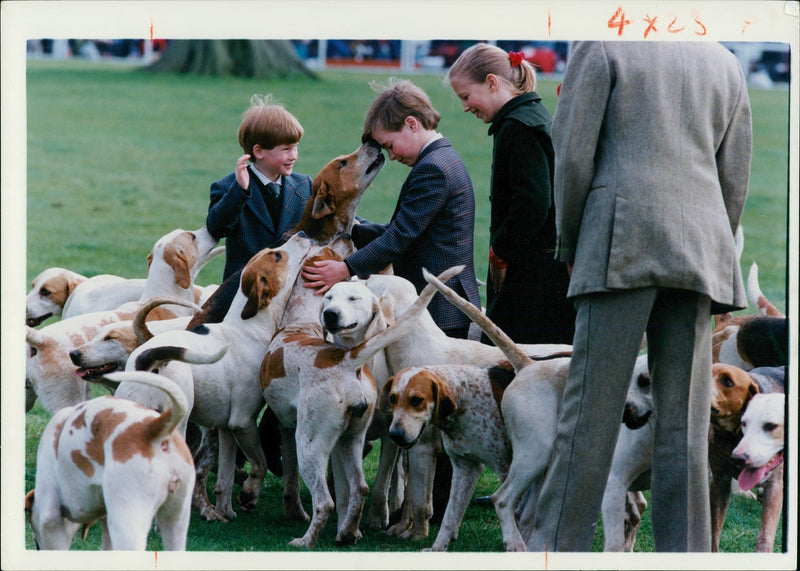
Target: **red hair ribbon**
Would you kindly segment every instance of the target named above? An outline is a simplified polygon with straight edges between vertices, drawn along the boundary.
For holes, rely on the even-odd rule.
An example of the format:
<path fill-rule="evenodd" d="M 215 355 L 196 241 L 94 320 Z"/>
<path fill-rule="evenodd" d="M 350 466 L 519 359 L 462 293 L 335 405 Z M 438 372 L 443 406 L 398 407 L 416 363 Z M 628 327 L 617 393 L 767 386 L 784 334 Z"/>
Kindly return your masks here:
<path fill-rule="evenodd" d="M 514 68 L 518 67 L 524 59 L 524 53 L 511 51 L 509 54 L 509 58 L 511 63 L 511 67 Z"/>

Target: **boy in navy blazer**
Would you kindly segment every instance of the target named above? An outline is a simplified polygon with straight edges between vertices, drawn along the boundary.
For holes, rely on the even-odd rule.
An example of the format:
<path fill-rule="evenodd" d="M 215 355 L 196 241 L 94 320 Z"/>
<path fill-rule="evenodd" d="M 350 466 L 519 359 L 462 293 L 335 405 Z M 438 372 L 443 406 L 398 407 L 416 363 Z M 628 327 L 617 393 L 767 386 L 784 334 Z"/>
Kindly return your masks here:
<path fill-rule="evenodd" d="M 223 279 L 227 278 L 243 267 L 253 255 L 264 248 L 280 246 L 284 241 L 283 235 L 298 223 L 311 192 L 311 179 L 308 175 L 292 173 L 298 154 L 298 145 L 303 133 L 303 128 L 297 119 L 279 104 L 270 103 L 272 97 L 253 95 L 250 107 L 243 115 L 238 134 L 239 143 L 245 153 L 237 160 L 235 171 L 211 184 L 209 209 L 206 222 L 207 229 L 217 240 L 226 237 L 226 260 Z"/>
<path fill-rule="evenodd" d="M 447 284 L 480 309 L 480 300 L 473 262 L 473 245 L 475 202 L 471 180 L 463 162 L 448 140 L 436 131 L 440 117 L 423 91 L 408 81 L 398 81 L 378 95 L 368 111 L 362 140 L 374 139 L 388 154 L 389 158 L 412 168 L 403 185 L 391 221 L 386 224 L 364 222 L 354 225 L 352 235 L 358 250 L 342 262 L 334 261 L 316 262 L 314 267 L 305 267 L 303 274 L 308 281 L 307 287 L 319 287 L 322 294 L 335 283 L 354 275 L 365 278 L 393 264 L 394 273 L 411 281 L 419 293 L 426 284 L 421 272 L 423 267 L 435 274 L 455 265 L 464 264 L 465 270 Z M 438 293 L 429 306 L 429 311 L 436 324 L 451 337 L 467 337 L 470 320 Z"/>

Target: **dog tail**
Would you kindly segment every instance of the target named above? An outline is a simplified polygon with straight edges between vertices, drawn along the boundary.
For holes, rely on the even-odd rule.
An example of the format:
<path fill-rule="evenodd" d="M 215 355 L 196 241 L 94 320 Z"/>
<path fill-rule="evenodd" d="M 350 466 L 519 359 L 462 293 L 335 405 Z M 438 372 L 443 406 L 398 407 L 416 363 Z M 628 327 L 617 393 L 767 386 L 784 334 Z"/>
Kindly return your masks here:
<path fill-rule="evenodd" d="M 181 421 L 189 412 L 188 400 L 182 389 L 173 381 L 166 376 L 146 371 L 127 371 L 111 373 L 107 375 L 110 380 L 117 383 L 125 381 L 138 383 L 157 388 L 163 391 L 172 402 L 172 406 L 161 414 L 152 425 L 153 429 L 149 436 L 154 440 L 166 437 L 179 425 Z"/>
<path fill-rule="evenodd" d="M 497 347 L 501 349 L 511 363 L 515 371 L 518 372 L 533 361 L 513 342 L 514 341 L 497 326 L 482 312 L 430 273 L 423 269 L 423 277 L 440 292 L 451 303 L 464 313 L 484 331 Z"/>
<path fill-rule="evenodd" d="M 134 369 L 140 371 L 150 371 L 171 361 L 179 361 L 191 364 L 209 364 L 220 360 L 228 350 L 228 344 L 220 345 L 202 342 L 205 338 L 201 335 L 191 332 L 181 330 L 179 331 L 170 331 L 160 334 L 156 340 L 158 341 L 164 338 L 164 344 L 143 348 L 136 356 L 134 362 Z M 188 341 L 181 338 L 191 336 Z"/>
<path fill-rule="evenodd" d="M 354 366 L 360 366 L 366 363 L 375 354 L 387 346 L 410 332 L 415 325 L 417 320 L 426 308 L 436 293 L 436 288 L 428 283 L 408 310 L 399 317 L 395 323 L 375 336 L 368 339 L 348 351 L 349 359 Z M 460 274 L 464 269 L 465 265 L 459 265 L 447 269 L 439 275 L 439 280 L 446 281 Z"/>
<path fill-rule="evenodd" d="M 179 305 L 193 309 L 197 313 L 202 312 L 202 308 L 191 302 L 177 298 L 166 296 L 158 296 L 149 299 L 137 310 L 133 317 L 132 323 L 134 332 L 137 340 L 141 345 L 153 337 L 152 333 L 147 327 L 145 322 L 151 311 L 157 307 L 164 304 Z"/>
<path fill-rule="evenodd" d="M 757 307 L 762 315 L 769 316 L 784 316 L 781 312 L 765 297 L 760 288 L 758 276 L 758 268 L 757 263 L 753 262 L 748 275 L 747 286 L 749 300 Z"/>

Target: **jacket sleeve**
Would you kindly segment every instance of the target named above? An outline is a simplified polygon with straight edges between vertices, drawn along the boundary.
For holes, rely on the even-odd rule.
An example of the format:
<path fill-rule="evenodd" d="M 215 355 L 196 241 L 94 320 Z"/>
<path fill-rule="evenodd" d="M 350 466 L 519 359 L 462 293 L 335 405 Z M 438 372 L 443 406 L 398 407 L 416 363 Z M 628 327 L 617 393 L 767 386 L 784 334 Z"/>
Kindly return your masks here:
<path fill-rule="evenodd" d="M 401 192 L 401 199 L 392 220 L 381 234 L 346 259 L 347 264 L 358 276 L 363 278 L 379 272 L 400 258 L 410 244 L 422 234 L 436 217 L 446 201 L 446 178 L 442 169 L 433 164 L 418 165 L 409 177 L 405 194 Z"/>
<path fill-rule="evenodd" d="M 229 235 L 238 222 L 239 216 L 244 203 L 250 198 L 251 194 L 248 189 L 243 189 L 234 179 L 230 182 L 230 176 L 211 184 L 210 190 L 210 203 L 206 221 L 207 230 L 214 238 L 219 239 Z"/>
<path fill-rule="evenodd" d="M 555 154 L 554 193 L 557 238 L 556 249 L 556 259 L 568 263 L 573 262 L 584 208 L 593 180 L 595 151 L 601 132 L 606 106 L 611 89 L 611 72 L 603 45 L 596 42 L 576 42 L 573 46 L 563 81 L 552 130 L 552 136 Z"/>
<path fill-rule="evenodd" d="M 506 215 L 495 233 L 491 246 L 497 256 L 508 261 L 513 260 L 515 252 L 531 253 L 529 245 L 546 220 L 551 204 L 551 174 L 547 156 L 540 139 L 543 132 L 512 120 L 504 130 L 503 139 L 496 155 L 502 157 L 505 164 L 503 168 L 508 174 L 508 181 Z"/>
<path fill-rule="evenodd" d="M 751 162 L 752 142 L 752 132 L 750 103 L 743 72 L 739 68 L 739 74 L 741 78 L 740 88 L 731 120 L 716 154 L 717 169 L 721 187 L 723 199 L 731 227 L 732 234 L 736 232 L 744 209 L 748 188 Z"/>

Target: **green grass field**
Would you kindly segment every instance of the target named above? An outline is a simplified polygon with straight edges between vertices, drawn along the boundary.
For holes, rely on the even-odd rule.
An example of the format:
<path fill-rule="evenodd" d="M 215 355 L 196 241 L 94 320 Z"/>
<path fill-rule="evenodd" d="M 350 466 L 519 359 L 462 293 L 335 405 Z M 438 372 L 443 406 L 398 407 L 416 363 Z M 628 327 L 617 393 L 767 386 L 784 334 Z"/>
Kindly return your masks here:
<path fill-rule="evenodd" d="M 150 75 L 125 65 L 32 61 L 27 71 L 27 281 L 49 266 L 61 266 L 86 275 L 111 273 L 127 277 L 145 277 L 147 255 L 157 238 L 176 228 L 195 229 L 205 224 L 209 184 L 230 172 L 241 152 L 235 139 L 240 117 L 253 93 L 271 93 L 301 120 L 305 130 L 295 171 L 313 175 L 330 159 L 358 147 L 365 112 L 374 95 L 367 82 L 374 79 L 385 84 L 388 74 L 325 71 L 317 81 L 304 79 L 271 81 Z M 750 193 L 744 215 L 745 243 L 742 265 L 745 276 L 752 261 L 759 263 L 761 289 L 778 308 L 785 312 L 787 259 L 788 95 L 786 91 L 751 91 L 755 140 Z M 467 165 L 474 184 L 478 208 L 475 233 L 475 260 L 479 278 L 485 278 L 488 252 L 488 190 L 492 144 L 485 125 L 461 111 L 460 103 L 438 75 L 419 75 L 410 79 L 425 89 L 443 116 L 439 130 L 449 137 Z M 289 540 L 302 534 L 306 526 L 283 521 L 280 480 L 269 474 L 257 510 L 228 524 L 206 523 L 193 516 L 187 549 L 194 551 L 286 551 Z M 493 509 L 470 507 L 451 551 L 502 551 L 501 535 Z M 375 221 L 388 221 L 408 168 L 393 162 L 385 167 L 361 201 L 359 215 Z M 760 506 L 754 501 L 734 497 L 722 539 L 723 552 L 752 552 L 760 520 Z M 26 420 L 25 490 L 33 488 L 36 444 L 49 416 L 38 403 Z M 378 533 L 366 533 L 355 551 L 416 551 L 431 544 L 438 528 L 434 526 L 426 543 L 410 543 Z M 222 274 L 222 260 L 213 261 L 198 275 L 200 284 L 218 283 Z M 538 89 L 549 109 L 554 112 L 556 82 L 543 78 Z M 636 547 L 637 551 L 653 551 L 647 511 Z M 335 550 L 333 515 L 316 550 Z M 94 526 L 85 542 L 77 542 L 73 549 L 98 549 L 100 526 Z M 491 494 L 499 481 L 487 470 L 475 494 Z M 377 450 L 365 461 L 369 483 L 375 476 Z M 592 550 L 602 550 L 602 529 L 600 525 Z M 153 535 L 149 548 L 160 549 L 160 539 Z M 28 529 L 25 547 L 34 548 Z"/>

